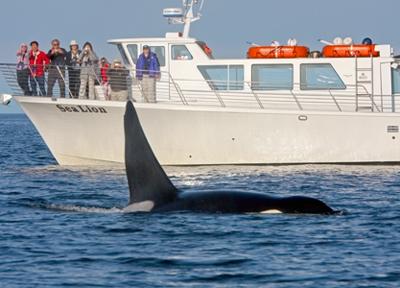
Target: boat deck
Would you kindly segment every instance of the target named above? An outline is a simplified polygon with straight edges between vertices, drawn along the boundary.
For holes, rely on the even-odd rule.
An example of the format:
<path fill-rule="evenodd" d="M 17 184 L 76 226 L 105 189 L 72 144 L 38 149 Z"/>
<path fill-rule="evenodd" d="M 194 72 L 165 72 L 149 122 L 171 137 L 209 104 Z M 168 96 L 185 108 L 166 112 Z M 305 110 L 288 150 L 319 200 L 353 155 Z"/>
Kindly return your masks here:
<path fill-rule="evenodd" d="M 156 88 L 157 103 L 191 106 L 218 107 L 275 110 L 307 111 L 346 112 L 394 112 L 400 110 L 400 103 L 394 102 L 394 95 L 372 95 L 362 84 L 354 85 L 347 85 L 346 90 L 336 90 L 332 89 L 323 91 L 315 90 L 302 91 L 299 83 L 293 83 L 293 90 L 283 90 L 278 87 L 267 90 L 252 89 L 262 84 L 253 82 L 219 82 L 215 80 L 209 81 L 202 79 L 174 79 L 169 73 L 161 72 L 161 79 L 157 81 Z M 129 69 L 129 79 L 120 79 L 128 83 L 129 98 L 133 99 L 137 102 L 148 102 L 140 81 L 135 79 L 136 69 Z M 18 84 L 15 68 L 15 64 L 0 64 L 0 71 L 10 88 L 14 96 L 25 96 Z M 96 100 L 107 101 L 103 87 L 97 84 L 96 89 Z M 74 98 L 69 88 L 68 67 L 64 76 L 66 87 L 66 98 Z M 60 97 L 59 85 L 55 84 L 52 98 Z M 97 83 L 101 83 L 99 74 L 95 72 Z M 220 89 L 224 84 L 234 89 L 225 88 Z M 37 97 L 47 97 L 45 94 Z"/>

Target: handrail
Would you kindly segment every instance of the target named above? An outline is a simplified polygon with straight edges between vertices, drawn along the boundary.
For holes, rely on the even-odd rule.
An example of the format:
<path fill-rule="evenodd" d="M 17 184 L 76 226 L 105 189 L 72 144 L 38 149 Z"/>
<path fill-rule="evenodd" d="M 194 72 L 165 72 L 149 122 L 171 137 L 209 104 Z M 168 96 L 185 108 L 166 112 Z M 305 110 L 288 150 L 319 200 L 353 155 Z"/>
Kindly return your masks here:
<path fill-rule="evenodd" d="M 171 78 L 173 77 L 170 77 L 170 79 L 174 86 L 184 106 L 185 105 L 189 105 L 186 99 L 185 98 L 184 94 L 183 94 L 181 89 L 179 85 Z"/>
<path fill-rule="evenodd" d="M 357 111 L 364 105 L 372 105 L 374 112 L 390 112 L 394 113 L 400 109 L 393 109 L 392 104 L 393 95 L 380 95 L 382 103 L 378 106 L 365 86 L 360 83 L 353 85 L 347 85 L 345 90 L 328 89 L 324 90 L 302 90 L 300 83 L 293 83 L 293 89 L 285 90 L 281 87 L 268 87 L 270 90 L 252 89 L 255 85 L 262 88 L 262 82 L 236 81 L 225 81 L 198 79 L 181 79 L 173 78 L 169 72 L 160 72 L 161 77 L 156 84 L 156 94 L 157 102 L 186 105 L 191 105 L 229 107 L 238 107 L 256 109 L 279 109 L 301 111 L 328 111 L 351 112 Z M 127 69 L 129 73 L 126 78 L 115 78 L 112 84 L 124 85 L 135 100 L 148 102 L 147 95 L 142 86 L 142 82 L 136 79 L 136 69 Z M 74 80 L 79 81 L 79 73 L 86 73 L 84 69 L 77 69 L 73 67 L 58 67 L 57 71 L 66 87 L 67 96 L 77 98 L 76 90 L 71 89 Z M 24 94 L 18 84 L 15 64 L 0 64 L 0 71 L 15 96 Z M 101 84 L 102 79 L 98 68 L 92 68 L 91 72 L 96 79 L 97 85 Z M 60 96 L 59 84 L 55 84 L 53 95 Z M 78 71 L 78 76 L 72 77 L 74 69 Z M 107 98 L 103 98 L 96 96 L 96 100 L 110 100 Z M 368 92 L 361 96 L 358 89 Z M 49 82 L 45 81 L 46 89 Z M 49 71 L 46 76 L 48 80 Z"/>

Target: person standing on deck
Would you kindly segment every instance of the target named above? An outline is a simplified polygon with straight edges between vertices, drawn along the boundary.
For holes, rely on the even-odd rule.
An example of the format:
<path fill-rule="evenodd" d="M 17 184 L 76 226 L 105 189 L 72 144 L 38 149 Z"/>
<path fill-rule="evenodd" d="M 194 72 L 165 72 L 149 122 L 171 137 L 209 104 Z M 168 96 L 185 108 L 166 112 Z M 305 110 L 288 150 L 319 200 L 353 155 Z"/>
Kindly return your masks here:
<path fill-rule="evenodd" d="M 108 71 L 110 67 L 110 65 L 108 61 L 105 57 L 102 57 L 100 63 L 100 69 L 101 83 L 101 87 L 102 87 L 104 92 L 105 100 L 111 100 L 110 97 L 110 89 L 109 80 L 107 74 Z"/>
<path fill-rule="evenodd" d="M 67 53 L 66 58 L 66 64 L 68 69 L 69 83 L 69 88 L 71 95 L 73 98 L 77 98 L 79 96 L 80 80 L 80 70 L 79 57 L 81 53 L 77 41 L 73 40 L 70 44 L 70 51 Z"/>
<path fill-rule="evenodd" d="M 79 99 L 87 99 L 86 92 L 87 87 L 89 87 L 89 96 L 88 94 L 90 100 L 95 100 L 95 81 L 97 77 L 96 72 L 97 67 L 98 63 L 98 58 L 95 52 L 94 52 L 92 44 L 88 42 L 86 42 L 83 47 L 83 50 L 79 58 L 79 62 L 81 65 L 80 83 Z"/>
<path fill-rule="evenodd" d="M 117 59 L 113 61 L 112 68 L 108 69 L 107 74 L 109 82 L 111 89 L 111 101 L 127 101 L 129 96 L 128 87 L 129 70 L 125 68 L 120 60 Z"/>
<path fill-rule="evenodd" d="M 53 87 L 57 81 L 60 89 L 60 97 L 65 98 L 65 76 L 66 54 L 67 54 L 66 50 L 60 47 L 60 42 L 58 39 L 54 39 L 51 43 L 51 47 L 52 46 L 47 55 L 50 60 L 51 64 L 48 71 L 48 91 L 47 96 L 53 96 Z"/>
<path fill-rule="evenodd" d="M 50 62 L 50 61 L 45 52 L 39 50 L 39 43 L 36 41 L 32 41 L 30 45 L 31 49 L 29 56 L 30 82 L 32 90 L 32 95 L 37 96 L 37 86 L 39 86 L 40 94 L 42 96 L 46 96 L 45 81 L 45 71 L 46 67 Z"/>
<path fill-rule="evenodd" d="M 145 45 L 143 48 L 143 53 L 139 57 L 136 66 L 136 78 L 140 81 L 142 89 L 145 102 L 156 103 L 156 80 L 159 80 L 161 75 L 160 72 L 160 66 L 159 61 L 156 54 L 151 51 L 149 46 Z"/>
<path fill-rule="evenodd" d="M 30 88 L 29 85 L 29 60 L 28 45 L 26 44 L 22 44 L 21 43 L 20 48 L 17 52 L 17 65 L 16 69 L 17 75 L 17 82 L 25 96 L 30 96 L 31 94 Z"/>

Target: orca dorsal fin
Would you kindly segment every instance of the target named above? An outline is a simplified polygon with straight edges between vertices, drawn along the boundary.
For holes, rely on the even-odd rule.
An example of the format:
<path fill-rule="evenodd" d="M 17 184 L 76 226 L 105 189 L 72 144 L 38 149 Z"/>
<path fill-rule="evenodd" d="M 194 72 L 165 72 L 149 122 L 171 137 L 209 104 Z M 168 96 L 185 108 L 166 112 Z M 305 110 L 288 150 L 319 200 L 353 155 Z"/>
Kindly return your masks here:
<path fill-rule="evenodd" d="M 125 162 L 130 194 L 129 204 L 139 203 L 147 201 L 152 201 L 155 207 L 172 202 L 177 198 L 178 191 L 168 177 L 155 156 L 143 130 L 135 108 L 132 102 L 128 100 L 124 117 L 125 139 Z"/>

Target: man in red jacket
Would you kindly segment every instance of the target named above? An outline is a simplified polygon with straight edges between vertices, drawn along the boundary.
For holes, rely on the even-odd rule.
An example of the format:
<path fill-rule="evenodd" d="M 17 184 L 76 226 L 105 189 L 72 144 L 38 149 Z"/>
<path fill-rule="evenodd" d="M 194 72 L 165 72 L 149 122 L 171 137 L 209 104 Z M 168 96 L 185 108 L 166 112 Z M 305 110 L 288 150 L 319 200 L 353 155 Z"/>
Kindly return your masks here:
<path fill-rule="evenodd" d="M 45 82 L 45 71 L 46 67 L 50 62 L 48 57 L 45 52 L 39 50 L 39 45 L 37 41 L 33 41 L 30 43 L 31 49 L 29 56 L 29 61 L 30 65 L 29 66 L 31 75 L 30 76 L 30 82 L 32 90 L 32 95 L 38 96 L 37 91 L 37 86 L 39 86 L 40 93 L 41 97 L 46 95 Z"/>

